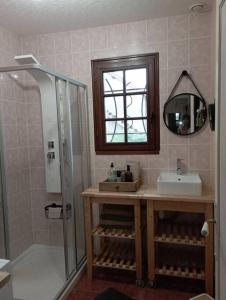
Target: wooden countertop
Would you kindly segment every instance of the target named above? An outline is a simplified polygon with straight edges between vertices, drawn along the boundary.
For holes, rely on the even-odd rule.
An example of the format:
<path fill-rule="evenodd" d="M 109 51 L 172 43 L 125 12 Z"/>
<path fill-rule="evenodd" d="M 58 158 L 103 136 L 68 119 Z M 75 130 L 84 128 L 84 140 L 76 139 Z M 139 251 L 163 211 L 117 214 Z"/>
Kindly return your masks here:
<path fill-rule="evenodd" d="M 209 193 L 203 192 L 204 193 L 200 196 L 196 196 L 174 195 L 168 195 L 158 194 L 156 189 L 151 188 L 147 186 L 141 186 L 141 188 L 136 192 L 109 192 L 99 191 L 99 187 L 91 187 L 85 190 L 81 195 L 85 197 L 97 197 L 101 198 L 105 197 L 116 198 L 142 199 L 149 200 L 172 201 L 188 202 L 199 203 L 214 203 L 214 195 Z"/>
<path fill-rule="evenodd" d="M 0 288 L 1 288 L 6 284 L 7 284 L 10 278 L 10 274 L 6 272 L 0 272 Z"/>

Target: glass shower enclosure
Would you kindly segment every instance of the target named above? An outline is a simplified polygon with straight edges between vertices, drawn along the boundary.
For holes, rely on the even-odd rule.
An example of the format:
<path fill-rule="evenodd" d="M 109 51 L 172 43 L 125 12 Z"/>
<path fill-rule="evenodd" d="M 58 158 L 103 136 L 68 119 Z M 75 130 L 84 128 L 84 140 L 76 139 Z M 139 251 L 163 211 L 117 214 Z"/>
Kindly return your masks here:
<path fill-rule="evenodd" d="M 31 185 L 29 192 L 30 197 L 31 221 L 32 231 L 29 246 L 13 255 L 16 243 L 10 237 L 11 228 L 16 224 L 16 216 L 10 222 L 13 209 L 17 204 L 15 200 L 11 200 L 9 190 L 5 189 L 1 177 L 7 178 L 11 182 L 8 173 L 2 165 L 6 162 L 6 158 L 2 158 L 0 184 L 0 258 L 6 257 L 12 260 L 12 270 L 14 297 L 25 300 L 31 300 L 44 299 L 48 300 L 59 299 L 69 284 L 73 280 L 83 267 L 86 259 L 84 215 L 84 207 L 81 192 L 90 185 L 90 164 L 88 110 L 88 98 L 86 85 L 49 69 L 37 63 L 30 63 L 17 66 L 0 68 L 0 73 L 5 74 L 19 73 L 24 71 L 30 73 L 38 83 L 41 91 L 42 111 L 42 119 L 45 118 L 45 109 L 56 110 L 56 116 L 57 126 L 50 125 L 48 134 L 44 131 L 51 115 L 43 125 L 43 149 L 45 177 L 47 186 L 45 191 Z M 56 202 L 57 206 L 62 208 L 59 220 L 48 219 L 48 207 L 54 208 L 53 202 Z M 60 186 L 54 185 L 56 171 L 51 172 L 51 161 L 57 160 L 57 150 L 59 154 L 59 170 Z M 62 235 L 62 243 L 54 244 L 51 238 L 52 227 L 55 235 Z M 31 166 L 29 170 L 32 182 L 33 176 L 32 153 L 29 157 Z M 52 266 L 40 267 L 42 258 L 45 262 L 53 261 Z M 53 94 L 49 93 L 45 76 L 50 80 Z M 20 275 L 24 276 L 29 269 L 30 275 L 24 282 Z M 56 285 L 54 285 L 54 277 L 59 270 L 60 274 Z M 39 196 L 42 192 L 47 200 L 39 202 Z M 41 239 L 40 235 L 46 233 L 48 229 L 48 239 Z M 1 145 L 6 149 L 3 154 L 7 155 L 7 147 L 3 146 L 6 141 L 2 138 Z M 52 132 L 57 135 L 58 143 L 51 136 Z M 41 229 L 37 228 L 41 219 L 44 224 Z M 53 142 L 58 149 L 51 149 Z M 54 103 L 55 107 L 51 107 L 50 103 Z M 45 275 L 48 282 L 44 282 Z M 26 88 L 22 92 L 26 94 Z M 57 193 L 53 192 L 56 187 Z M 31 139 L 34 137 L 30 133 Z M 26 295 L 25 290 L 29 290 Z M 28 145 L 30 141 L 28 136 Z M 50 94 L 52 98 L 48 98 Z"/>

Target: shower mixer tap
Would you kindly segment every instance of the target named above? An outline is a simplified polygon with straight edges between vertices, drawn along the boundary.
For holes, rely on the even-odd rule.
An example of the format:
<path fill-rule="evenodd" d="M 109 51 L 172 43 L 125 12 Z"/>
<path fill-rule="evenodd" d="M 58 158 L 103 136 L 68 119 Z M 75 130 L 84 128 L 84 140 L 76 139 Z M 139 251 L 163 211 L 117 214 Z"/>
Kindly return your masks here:
<path fill-rule="evenodd" d="M 55 152 L 49 152 L 47 153 L 47 157 L 50 161 L 51 160 L 55 159 Z"/>

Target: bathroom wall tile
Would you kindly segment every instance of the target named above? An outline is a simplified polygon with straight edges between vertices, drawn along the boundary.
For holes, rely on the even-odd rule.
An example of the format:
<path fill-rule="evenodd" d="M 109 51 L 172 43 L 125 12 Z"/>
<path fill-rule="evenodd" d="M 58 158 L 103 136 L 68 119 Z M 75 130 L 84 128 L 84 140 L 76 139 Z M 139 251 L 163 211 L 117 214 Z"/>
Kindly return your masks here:
<path fill-rule="evenodd" d="M 193 38 L 197 38 L 201 37 L 210 36 L 211 32 L 211 13 L 207 12 L 209 13 L 195 14 L 191 14 L 189 15 L 190 19 L 190 37 Z"/>
<path fill-rule="evenodd" d="M 41 104 L 40 102 L 38 103 L 31 103 L 27 104 L 27 114 L 28 124 L 35 124 L 40 125 L 42 122 L 42 115 L 41 108 Z"/>
<path fill-rule="evenodd" d="M 151 188 L 156 189 L 157 182 L 158 176 L 159 178 L 160 173 L 164 171 L 164 169 L 150 169 L 149 172 L 148 186 L 149 184 Z"/>
<path fill-rule="evenodd" d="M 2 106 L 3 112 L 3 119 L 4 125 L 15 125 L 17 122 L 17 117 L 16 104 L 13 102 L 9 101 L 5 101 Z"/>
<path fill-rule="evenodd" d="M 208 95 L 209 92 L 211 87 L 210 84 L 212 80 L 211 75 L 211 68 L 209 64 L 205 65 L 199 66 L 192 66 L 190 70 L 191 75 L 193 79 L 198 87 L 200 91 L 203 95 L 204 97 Z"/>
<path fill-rule="evenodd" d="M 37 209 L 42 210 L 46 204 L 47 202 L 47 194 L 45 189 L 34 189 L 36 190 L 31 190 L 31 208 L 32 210 Z"/>
<path fill-rule="evenodd" d="M 45 163 L 44 160 L 44 152 L 43 147 L 30 147 L 29 150 L 30 162 L 30 166 L 31 168 L 40 167 L 44 167 Z"/>
<path fill-rule="evenodd" d="M 62 246 L 64 245 L 63 232 L 64 231 L 60 231 L 56 232 L 56 231 L 54 232 L 50 232 L 49 237 L 49 244 L 55 246 Z"/>
<path fill-rule="evenodd" d="M 162 117 L 162 113 L 160 116 L 161 120 L 160 118 L 160 146 L 161 148 L 165 146 L 167 144 L 168 130 L 165 125 Z"/>
<path fill-rule="evenodd" d="M 155 53 L 155 52 L 159 53 L 159 65 L 160 69 L 166 69 L 167 67 L 167 43 L 165 42 L 161 43 L 153 44 L 147 44 L 146 47 L 146 52 L 149 53 Z"/>
<path fill-rule="evenodd" d="M 44 168 L 32 168 L 30 169 L 31 183 L 31 189 L 44 189 L 45 187 L 45 173 Z"/>
<path fill-rule="evenodd" d="M 17 147 L 18 143 L 17 126 L 15 125 L 8 125 L 3 127 L 3 137 L 4 145 L 7 149 L 9 148 L 13 148 Z"/>
<path fill-rule="evenodd" d="M 188 170 L 189 164 L 189 154 L 188 147 L 185 145 L 170 145 L 168 146 L 169 152 L 169 169 L 172 170 L 176 170 L 177 158 L 183 159 L 182 163 L 182 167 L 184 171 Z"/>
<path fill-rule="evenodd" d="M 18 145 L 19 147 L 23 147 L 27 145 L 28 145 L 28 132 L 29 130 L 27 125 L 21 125 L 17 127 L 17 131 Z"/>
<path fill-rule="evenodd" d="M 108 35 L 107 46 L 109 48 L 120 48 L 127 44 L 128 40 L 127 31 L 127 27 L 125 23 L 124 24 L 120 24 L 112 25 L 107 27 L 108 31 Z M 92 50 L 92 47 L 91 48 Z"/>
<path fill-rule="evenodd" d="M 38 60 L 40 63 L 41 64 L 53 70 L 57 69 L 56 68 L 55 61 L 55 56 L 51 55 L 47 55 L 49 56 L 38 56 Z"/>
<path fill-rule="evenodd" d="M 25 193 L 25 191 L 29 191 L 30 183 L 30 174 L 29 169 L 23 169 L 18 172 L 18 191 L 22 191 L 20 192 Z"/>
<path fill-rule="evenodd" d="M 41 101 L 40 91 L 39 88 L 36 83 L 29 83 L 28 81 L 28 83 L 25 89 L 24 88 L 25 102 L 29 104 L 34 103 L 40 103 Z M 55 64 L 55 59 L 54 62 Z"/>
<path fill-rule="evenodd" d="M 202 38 L 198 39 L 191 39 L 190 44 L 190 64 L 193 65 L 204 65 L 208 64 L 209 66 L 210 58 L 210 38 Z"/>
<path fill-rule="evenodd" d="M 194 145 L 198 145 L 196 144 L 203 145 L 207 145 L 209 148 L 210 142 L 210 129 L 209 124 L 205 124 L 203 128 L 196 134 L 191 136 L 189 140 L 189 144 Z"/>
<path fill-rule="evenodd" d="M 38 39 L 37 35 L 33 35 L 35 36 L 26 36 L 22 38 L 21 39 L 22 44 L 23 54 L 31 54 L 35 56 L 39 55 L 38 54 Z"/>
<path fill-rule="evenodd" d="M 11 172 L 8 172 L 8 170 L 6 170 L 6 182 L 7 198 L 7 204 L 8 202 L 8 196 L 10 200 L 10 197 L 16 195 L 17 197 L 18 189 L 18 174 L 15 170 L 15 169 Z"/>
<path fill-rule="evenodd" d="M 184 67 L 174 68 L 168 69 L 168 93 L 170 93 L 174 87 L 177 81 L 181 74 L 184 69 L 188 71 L 189 73 L 189 69 L 188 66 L 182 66 Z M 177 92 L 177 93 L 184 92 L 189 90 L 189 85 L 190 81 L 186 78 L 183 78 L 183 79 L 178 87 Z"/>
<path fill-rule="evenodd" d="M 209 170 L 206 171 L 202 170 L 197 170 L 197 171 L 199 174 L 201 178 L 203 186 L 202 187 L 203 191 L 209 192 L 213 192 L 213 185 L 211 181 L 211 174 Z"/>
<path fill-rule="evenodd" d="M 33 242 L 36 244 L 41 244 L 48 245 L 49 243 L 49 231 L 45 230 L 33 230 Z"/>
<path fill-rule="evenodd" d="M 75 79 L 76 77 L 82 74 L 91 74 L 91 61 L 89 53 L 84 51 L 83 53 L 73 54 L 73 69 L 72 73 Z"/>
<path fill-rule="evenodd" d="M 43 143 L 42 128 L 41 124 L 30 124 L 29 131 L 29 145 L 33 147 L 38 147 L 43 145 Z"/>
<path fill-rule="evenodd" d="M 39 56 L 51 55 L 55 54 L 54 39 L 54 34 L 43 34 L 38 36 L 38 52 Z"/>
<path fill-rule="evenodd" d="M 71 34 L 72 52 L 87 51 L 90 49 L 89 40 L 89 33 L 88 29 L 84 29 L 86 30 L 80 30 L 72 31 Z M 97 41 L 93 41 L 94 43 Z"/>
<path fill-rule="evenodd" d="M 160 69 L 160 73 L 159 71 L 160 76 L 159 79 L 160 93 L 167 93 L 168 87 L 167 74 L 168 76 L 167 71 L 167 69 Z"/>
<path fill-rule="evenodd" d="M 40 210 L 36 209 L 34 210 L 32 210 L 32 219 L 33 231 L 39 230 L 42 231 L 47 231 L 48 229 L 48 220 L 45 216 L 45 211 L 44 209 Z"/>
<path fill-rule="evenodd" d="M 141 177 L 142 185 L 150 185 L 149 174 L 149 169 L 147 168 L 142 168 L 141 171 Z"/>
<path fill-rule="evenodd" d="M 171 145 L 188 145 L 189 141 L 189 136 L 180 136 L 173 133 L 168 130 L 167 139 L 168 144 Z"/>
<path fill-rule="evenodd" d="M 105 180 L 108 173 L 109 168 L 107 169 L 97 169 L 96 167 L 95 172 L 95 180 L 94 184 L 96 185 L 100 182 Z"/>
<path fill-rule="evenodd" d="M 109 165 L 109 161 L 101 156 L 96 159 L 94 152 L 91 88 L 91 59 L 111 57 L 125 55 L 160 52 L 160 89 L 161 93 L 160 110 L 162 115 L 163 105 L 168 95 L 183 69 L 191 70 L 191 73 L 205 97 L 211 99 L 210 81 L 212 80 L 209 69 L 210 61 L 210 52 L 207 47 L 209 42 L 208 35 L 209 28 L 208 13 L 197 16 L 181 16 L 143 21 L 75 31 L 68 33 L 58 33 L 20 38 L 23 50 L 27 53 L 33 53 L 41 63 L 51 68 L 71 75 L 75 78 L 88 83 L 89 87 L 89 106 L 91 137 L 92 167 L 92 180 L 94 184 L 106 178 Z M 15 221 L 15 228 L 22 228 L 25 232 L 23 236 L 14 230 L 11 246 L 14 255 L 20 254 L 31 241 L 32 227 L 29 222 L 23 224 L 23 218 L 28 217 L 28 211 L 32 205 L 32 214 L 37 216 L 33 230 L 33 241 L 37 243 L 51 244 L 55 245 L 61 242 L 57 237 L 54 227 L 48 223 L 43 225 L 46 221 L 43 217 L 43 207 L 47 201 L 52 201 L 56 198 L 47 200 L 47 196 L 45 192 L 45 173 L 43 168 L 42 133 L 40 103 L 40 93 L 36 83 L 28 74 L 23 74 L 21 82 L 27 85 L 24 90 L 6 76 L 0 77 L 0 103 L 8 101 L 16 104 L 16 117 L 15 128 L 9 126 L 6 148 L 11 147 L 16 148 L 9 151 L 8 159 L 9 165 L 7 180 L 7 187 L 10 197 L 17 203 L 13 207 L 14 211 L 10 212 Z M 159 155 L 136 155 L 131 159 L 140 161 L 143 168 L 144 183 L 156 187 L 156 181 L 160 171 L 176 168 L 176 158 L 185 156 L 185 164 L 191 168 L 196 166 L 203 179 L 206 186 L 213 184 L 210 178 L 211 159 L 204 155 L 207 159 L 201 162 L 196 158 L 198 151 L 209 152 L 210 144 L 209 126 L 206 126 L 198 135 L 188 139 L 176 137 L 167 130 L 161 117 L 160 124 L 161 151 Z M 19 51 L 18 39 L 13 34 L 9 36 L 6 30 L 3 35 L 0 28 L 0 44 L 5 46 L 0 48 L 0 66 L 13 62 L 14 51 Z M 112 158 L 116 166 L 121 166 L 131 156 L 116 156 Z M 184 79 L 178 91 L 183 91 L 191 87 Z M 27 174 L 27 161 L 26 154 L 29 150 L 30 162 L 31 173 Z M 13 113 L 8 116 L 1 110 L 8 122 L 14 122 Z M 26 209 L 26 214 L 21 216 L 23 204 Z M 190 19 L 190 28 L 186 27 L 188 18 Z M 67 57 L 61 54 L 70 54 L 71 52 L 75 55 Z M 188 31 L 192 39 L 187 41 Z M 202 146 L 203 149 L 197 150 L 197 146 Z M 142 43 L 147 37 L 147 44 Z M 32 188 L 31 196 L 29 190 L 30 186 Z M 15 108 L 11 106 L 10 113 Z M 25 123 L 29 120 L 29 126 Z M 31 202 L 29 207 L 29 196 Z M 31 179 L 31 184 L 27 182 Z"/>
<path fill-rule="evenodd" d="M 168 146 L 166 145 L 165 147 L 161 147 L 159 155 L 151 155 L 148 161 L 148 168 L 151 169 L 164 169 L 168 168 L 169 161 L 168 160 Z"/>
<path fill-rule="evenodd" d="M 170 41 L 186 39 L 188 38 L 188 32 L 189 16 L 187 15 L 178 15 L 180 16 L 175 16 L 169 17 L 168 22 L 168 40 Z"/>
<path fill-rule="evenodd" d="M 154 19 L 148 20 L 147 27 L 147 40 L 149 43 L 153 43 L 166 42 L 167 40 L 167 35 L 168 19 L 166 18 L 161 18 L 157 19 Z"/>
<path fill-rule="evenodd" d="M 95 155 L 94 160 L 95 158 L 95 168 L 100 169 L 108 169 L 110 167 L 110 163 L 115 161 L 115 157 L 114 156 L 106 155 L 102 156 L 98 155 Z"/>
<path fill-rule="evenodd" d="M 16 110 L 17 120 L 16 118 L 17 124 L 18 126 L 22 126 L 27 124 L 28 118 L 28 109 L 27 104 L 21 103 L 16 103 Z"/>
<path fill-rule="evenodd" d="M 29 163 L 28 148 L 24 147 L 19 147 L 21 148 L 17 148 L 18 162 L 18 167 L 20 170 L 25 169 L 29 169 Z"/>
<path fill-rule="evenodd" d="M 88 33 L 89 35 L 89 41 L 90 49 L 93 50 L 101 50 L 105 48 L 107 48 L 107 27 L 99 27 L 95 28 L 89 29 Z"/>
<path fill-rule="evenodd" d="M 187 65 L 188 63 L 188 41 L 186 40 L 183 40 L 179 41 L 175 41 L 169 42 L 168 51 L 168 64 L 169 68 L 179 67 L 183 67 Z"/>
<path fill-rule="evenodd" d="M 69 54 L 71 51 L 71 32 L 62 32 L 58 33 L 55 33 L 54 36 L 55 50 L 55 54 Z"/>
<path fill-rule="evenodd" d="M 126 26 L 127 26 L 126 31 L 126 38 L 128 42 L 128 45 L 135 44 L 142 45 L 140 44 L 145 44 L 147 39 L 147 22 L 146 20 L 144 21 L 135 22 L 127 23 Z"/>
<path fill-rule="evenodd" d="M 68 54 L 63 54 L 59 55 L 56 55 L 55 60 L 55 69 L 60 73 L 64 74 L 68 76 L 72 76 L 72 55 Z"/>
<path fill-rule="evenodd" d="M 210 161 L 210 150 L 208 146 L 204 145 L 190 145 L 189 149 L 190 163 L 190 169 L 193 170 L 207 170 L 209 169 Z"/>

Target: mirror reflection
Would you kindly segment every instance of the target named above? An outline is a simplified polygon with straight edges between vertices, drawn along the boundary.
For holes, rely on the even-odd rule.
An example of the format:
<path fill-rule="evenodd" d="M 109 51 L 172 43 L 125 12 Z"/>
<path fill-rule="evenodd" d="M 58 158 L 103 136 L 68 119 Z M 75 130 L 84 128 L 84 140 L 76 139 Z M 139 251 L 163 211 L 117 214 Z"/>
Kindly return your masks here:
<path fill-rule="evenodd" d="M 175 96 L 168 101 L 167 102 L 164 107 L 164 111 L 163 118 L 164 116 L 164 121 L 169 130 L 178 135 L 187 135 L 192 134 L 198 132 L 202 128 L 205 123 L 207 116 L 207 111 L 205 101 L 197 95 L 188 93 L 184 93 Z"/>

